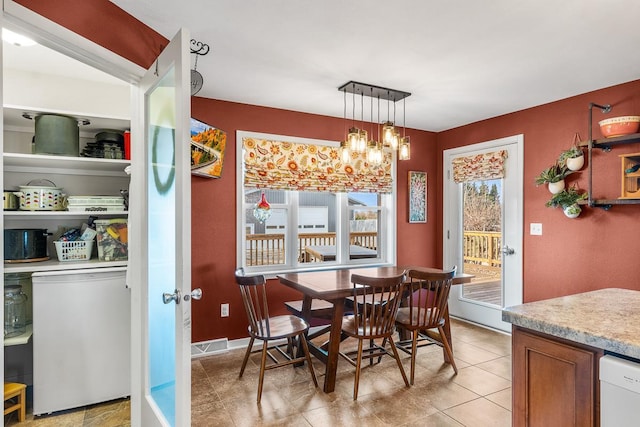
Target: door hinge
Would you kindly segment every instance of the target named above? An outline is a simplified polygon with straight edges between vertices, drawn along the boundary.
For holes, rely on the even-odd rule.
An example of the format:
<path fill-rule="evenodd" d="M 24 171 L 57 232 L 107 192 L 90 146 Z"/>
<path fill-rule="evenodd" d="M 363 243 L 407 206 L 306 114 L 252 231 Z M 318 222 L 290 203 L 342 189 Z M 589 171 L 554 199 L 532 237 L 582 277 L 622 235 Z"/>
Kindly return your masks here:
<path fill-rule="evenodd" d="M 450 239 L 450 232 L 451 231 L 447 230 L 447 239 Z"/>

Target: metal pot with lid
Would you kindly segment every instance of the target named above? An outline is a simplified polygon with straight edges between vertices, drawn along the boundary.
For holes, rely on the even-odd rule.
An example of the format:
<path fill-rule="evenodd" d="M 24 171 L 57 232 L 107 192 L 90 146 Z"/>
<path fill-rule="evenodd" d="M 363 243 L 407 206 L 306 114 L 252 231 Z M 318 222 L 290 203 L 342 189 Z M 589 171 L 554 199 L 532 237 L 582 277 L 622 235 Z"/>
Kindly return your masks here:
<path fill-rule="evenodd" d="M 40 261 L 48 259 L 47 250 L 47 238 L 50 235 L 46 229 L 4 229 L 4 260 L 7 262 L 23 262 Z"/>
<path fill-rule="evenodd" d="M 42 114 L 35 117 L 34 154 L 41 154 L 58 155 L 79 157 L 79 128 L 77 118 L 62 115 L 50 114 Z"/>

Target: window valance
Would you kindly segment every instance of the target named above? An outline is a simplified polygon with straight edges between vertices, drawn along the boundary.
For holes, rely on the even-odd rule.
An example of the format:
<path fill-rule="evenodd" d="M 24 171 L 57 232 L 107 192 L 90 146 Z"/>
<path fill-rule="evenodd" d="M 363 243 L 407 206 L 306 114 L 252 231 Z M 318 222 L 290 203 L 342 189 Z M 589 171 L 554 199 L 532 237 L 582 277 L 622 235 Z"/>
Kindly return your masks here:
<path fill-rule="evenodd" d="M 391 153 L 385 152 L 383 163 L 379 166 L 370 165 L 366 160 L 366 154 L 354 155 L 349 163 L 342 162 L 338 146 L 306 144 L 246 137 L 242 139 L 244 158 L 244 185 L 248 187 L 287 190 L 331 192 L 361 192 L 392 193 L 391 167 L 392 163 Z"/>
<path fill-rule="evenodd" d="M 503 178 L 505 175 L 505 161 L 507 157 L 507 150 L 501 150 L 494 152 L 486 153 L 470 156 L 460 157 L 453 159 L 453 178 L 456 183 Z"/>

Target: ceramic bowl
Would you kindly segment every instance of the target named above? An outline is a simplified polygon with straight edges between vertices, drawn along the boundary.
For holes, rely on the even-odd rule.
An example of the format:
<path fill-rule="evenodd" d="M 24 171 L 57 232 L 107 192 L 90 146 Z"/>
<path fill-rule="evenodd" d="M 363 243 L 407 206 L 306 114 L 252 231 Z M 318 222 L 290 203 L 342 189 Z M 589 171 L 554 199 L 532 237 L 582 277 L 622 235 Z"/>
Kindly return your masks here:
<path fill-rule="evenodd" d="M 621 116 L 600 121 L 599 123 L 602 134 L 606 138 L 621 136 L 637 133 L 640 127 L 640 116 Z"/>

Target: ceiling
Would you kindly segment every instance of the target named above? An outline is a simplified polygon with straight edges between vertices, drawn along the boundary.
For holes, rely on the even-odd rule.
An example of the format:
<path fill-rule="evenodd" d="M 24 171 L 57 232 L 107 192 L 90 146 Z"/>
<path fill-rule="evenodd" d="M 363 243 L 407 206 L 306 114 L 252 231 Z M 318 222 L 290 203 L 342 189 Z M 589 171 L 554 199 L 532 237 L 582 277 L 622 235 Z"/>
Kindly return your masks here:
<path fill-rule="evenodd" d="M 307 0 L 182 0 L 111 0 L 115 4 L 169 39 L 182 27 L 188 28 L 193 39 L 211 45 L 210 53 L 198 57 L 197 70 L 204 77 L 204 86 L 197 96 L 339 117 L 344 117 L 345 101 L 338 87 L 352 80 L 412 93 L 406 101 L 406 127 L 432 131 L 440 131 L 640 78 L 639 31 L 640 2 L 636 0 L 542 0 L 532 1 L 494 0 L 487 2 L 472 0 L 443 1 L 425 0 L 398 0 L 394 2 L 379 0 L 326 0 L 314 2 Z M 402 101 L 396 105 L 396 124 L 402 125 Z M 370 98 L 364 97 L 364 119 L 369 119 Z M 352 116 L 352 98 L 347 96 L 347 118 Z M 386 120 L 388 106 L 382 102 L 380 120 Z M 356 118 L 361 118 L 360 101 L 356 98 Z M 194 67 L 196 55 L 192 54 L 190 65 Z M 374 120 L 378 114 L 374 101 Z"/>

